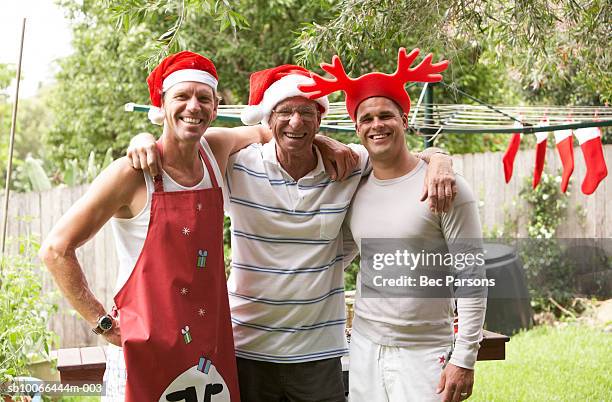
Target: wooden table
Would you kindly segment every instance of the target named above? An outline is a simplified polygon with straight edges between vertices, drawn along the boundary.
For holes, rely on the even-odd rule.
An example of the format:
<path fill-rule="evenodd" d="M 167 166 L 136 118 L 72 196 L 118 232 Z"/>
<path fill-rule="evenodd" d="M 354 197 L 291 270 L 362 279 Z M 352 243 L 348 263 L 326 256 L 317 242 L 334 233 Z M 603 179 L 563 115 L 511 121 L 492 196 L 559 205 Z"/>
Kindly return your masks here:
<path fill-rule="evenodd" d="M 106 365 L 106 358 L 105 347 L 98 346 L 94 347 L 90 347 L 59 349 L 57 352 L 57 368 L 60 374 L 60 379 L 61 383 L 81 382 L 102 383 L 102 381 Z"/>
<path fill-rule="evenodd" d="M 57 351 L 57 367 L 60 373 L 60 378 L 62 383 L 80 382 L 97 383 L 101 383 L 105 369 L 106 356 L 104 347 L 96 346 L 98 347 L 90 347 L 61 349 Z M 488 360 L 505 360 L 505 344 L 509 341 L 510 337 L 485 330 L 483 332 L 483 339 L 478 354 L 477 360 L 481 361 Z M 348 355 L 342 359 L 343 367 L 343 371 L 348 371 Z"/>
<path fill-rule="evenodd" d="M 510 339 L 508 336 L 490 331 L 486 330 L 483 330 L 483 339 L 481 342 L 477 358 L 478 361 L 495 360 L 505 360 L 505 345 Z"/>

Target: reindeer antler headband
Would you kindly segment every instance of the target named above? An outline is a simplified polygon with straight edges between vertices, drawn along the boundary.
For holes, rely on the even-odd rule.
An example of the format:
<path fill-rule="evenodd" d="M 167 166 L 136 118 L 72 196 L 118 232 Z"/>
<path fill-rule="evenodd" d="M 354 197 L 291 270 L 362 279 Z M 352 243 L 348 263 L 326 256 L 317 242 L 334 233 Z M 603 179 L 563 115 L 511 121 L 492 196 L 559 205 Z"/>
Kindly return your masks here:
<path fill-rule="evenodd" d="M 300 85 L 299 89 L 307 94 L 311 99 L 323 96 L 342 89 L 345 93 L 347 110 L 352 120 L 355 121 L 357 108 L 362 101 L 371 97 L 380 96 L 389 98 L 397 102 L 407 114 L 410 109 L 410 98 L 405 89 L 405 82 L 436 82 L 441 81 L 442 77 L 439 73 L 447 69 L 449 62 L 445 60 L 435 64 L 431 63 L 433 56 L 430 52 L 415 68 L 409 68 L 421 51 L 417 48 L 406 54 L 405 48 L 400 48 L 398 54 L 398 61 L 397 70 L 392 74 L 386 74 L 378 72 L 374 72 L 363 75 L 355 79 L 348 77 L 338 56 L 334 56 L 331 64 L 321 63 L 322 69 L 332 75 L 334 79 L 326 79 L 314 73 L 310 74 L 315 83 Z"/>

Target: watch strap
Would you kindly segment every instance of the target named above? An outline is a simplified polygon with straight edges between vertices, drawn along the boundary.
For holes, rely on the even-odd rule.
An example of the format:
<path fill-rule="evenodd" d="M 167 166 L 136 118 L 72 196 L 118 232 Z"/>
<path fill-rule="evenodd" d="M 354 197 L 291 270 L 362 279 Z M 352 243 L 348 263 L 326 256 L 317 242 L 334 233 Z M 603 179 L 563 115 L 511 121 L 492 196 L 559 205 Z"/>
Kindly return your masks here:
<path fill-rule="evenodd" d="M 101 316 L 100 316 L 97 321 L 97 325 L 93 328 L 92 327 L 92 332 L 97 335 L 101 335 L 108 331 L 109 330 L 112 329 L 112 324 L 111 327 L 107 330 L 105 330 L 101 327 L 100 322 L 101 324 L 102 319 L 107 317 L 112 320 L 112 322 L 116 321 L 112 314 L 106 314 Z"/>

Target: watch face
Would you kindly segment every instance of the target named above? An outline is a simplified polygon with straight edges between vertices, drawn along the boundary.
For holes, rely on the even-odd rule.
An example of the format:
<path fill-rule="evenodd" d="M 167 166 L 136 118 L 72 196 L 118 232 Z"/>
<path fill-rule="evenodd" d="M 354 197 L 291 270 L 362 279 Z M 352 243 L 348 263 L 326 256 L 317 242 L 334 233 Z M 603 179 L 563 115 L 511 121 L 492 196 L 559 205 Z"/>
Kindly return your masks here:
<path fill-rule="evenodd" d="M 107 316 L 103 316 L 99 321 L 99 326 L 103 331 L 107 331 L 112 328 L 113 321 L 111 317 Z"/>

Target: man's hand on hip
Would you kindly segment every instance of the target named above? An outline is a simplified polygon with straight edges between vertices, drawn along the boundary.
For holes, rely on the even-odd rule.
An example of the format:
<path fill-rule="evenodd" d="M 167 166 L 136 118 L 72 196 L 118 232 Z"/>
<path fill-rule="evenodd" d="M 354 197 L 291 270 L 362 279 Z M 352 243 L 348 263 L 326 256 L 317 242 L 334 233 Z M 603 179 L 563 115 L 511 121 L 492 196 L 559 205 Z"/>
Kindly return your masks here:
<path fill-rule="evenodd" d="M 127 152 L 127 158 L 130 165 L 134 168 L 143 170 L 150 173 L 151 176 L 154 177 L 161 173 L 161 161 L 156 146 L 154 137 L 148 133 L 141 133 L 131 139 Z"/>
<path fill-rule="evenodd" d="M 121 341 L 120 328 L 118 324 L 118 321 L 115 320 L 113 327 L 108 331 L 103 334 L 102 335 L 106 341 L 114 345 L 121 347 Z"/>
<path fill-rule="evenodd" d="M 458 402 L 467 399 L 471 396 L 474 380 L 474 370 L 462 368 L 449 363 L 442 372 L 438 386 L 436 391 L 438 394 L 442 393 L 442 402 Z"/>

